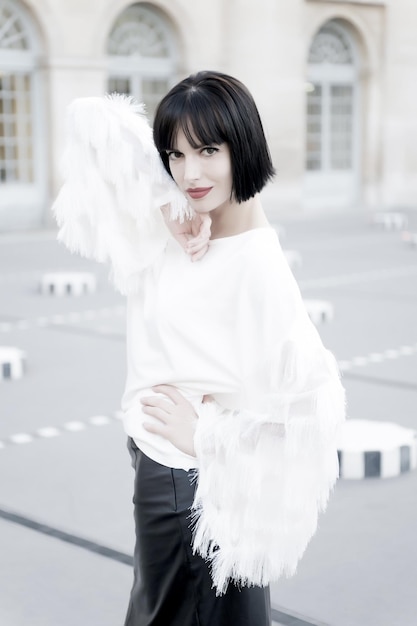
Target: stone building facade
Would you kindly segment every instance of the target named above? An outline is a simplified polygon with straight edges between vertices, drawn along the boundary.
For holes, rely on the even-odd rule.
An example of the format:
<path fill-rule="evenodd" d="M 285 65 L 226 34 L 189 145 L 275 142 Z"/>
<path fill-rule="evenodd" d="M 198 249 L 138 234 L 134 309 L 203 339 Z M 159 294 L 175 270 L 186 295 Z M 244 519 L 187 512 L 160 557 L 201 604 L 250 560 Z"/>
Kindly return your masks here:
<path fill-rule="evenodd" d="M 176 80 L 200 69 L 214 69 L 233 74 L 247 84 L 259 105 L 278 176 L 263 194 L 268 212 L 292 211 L 307 214 L 320 210 L 357 210 L 417 206 L 417 4 L 416 0 L 199 0 L 159 0 L 133 3 L 127 0 L 0 0 L 0 230 L 39 228 L 50 223 L 50 204 L 60 185 L 59 162 L 65 132 L 64 115 L 67 104 L 76 97 L 98 95 L 111 91 L 130 93 L 146 103 L 150 116 L 159 99 Z"/>

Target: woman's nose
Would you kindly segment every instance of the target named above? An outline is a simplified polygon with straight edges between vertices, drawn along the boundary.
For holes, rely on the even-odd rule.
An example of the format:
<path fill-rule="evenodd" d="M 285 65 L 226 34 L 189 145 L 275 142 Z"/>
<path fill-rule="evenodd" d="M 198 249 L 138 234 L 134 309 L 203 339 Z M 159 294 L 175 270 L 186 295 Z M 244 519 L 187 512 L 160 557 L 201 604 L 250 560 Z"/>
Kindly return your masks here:
<path fill-rule="evenodd" d="M 191 155 L 185 158 L 185 163 L 184 176 L 185 180 L 191 182 L 199 179 L 201 174 L 199 159 L 195 155 Z"/>

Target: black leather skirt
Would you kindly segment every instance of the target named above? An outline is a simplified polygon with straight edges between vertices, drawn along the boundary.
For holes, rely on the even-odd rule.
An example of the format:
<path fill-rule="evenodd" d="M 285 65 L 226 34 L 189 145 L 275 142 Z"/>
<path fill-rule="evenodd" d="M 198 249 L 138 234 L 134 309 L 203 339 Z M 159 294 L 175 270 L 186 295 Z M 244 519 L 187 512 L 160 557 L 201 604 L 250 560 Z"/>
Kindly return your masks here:
<path fill-rule="evenodd" d="M 144 455 L 129 437 L 128 444 L 135 472 L 134 495 L 133 499 L 136 534 L 136 542 L 134 554 L 134 581 L 125 626 L 271 626 L 270 596 L 269 588 L 252 587 L 240 589 L 231 584 L 224 596 L 216 597 L 207 564 L 200 556 L 192 554 L 189 516 L 195 488 L 191 481 L 191 474 L 183 470 L 173 469 L 159 464 Z"/>

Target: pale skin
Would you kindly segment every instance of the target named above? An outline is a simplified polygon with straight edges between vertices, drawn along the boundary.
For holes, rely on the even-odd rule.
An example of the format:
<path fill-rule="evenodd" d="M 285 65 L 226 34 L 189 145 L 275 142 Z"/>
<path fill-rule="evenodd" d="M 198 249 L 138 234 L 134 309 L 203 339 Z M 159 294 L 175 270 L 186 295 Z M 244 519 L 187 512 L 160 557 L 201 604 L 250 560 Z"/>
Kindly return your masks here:
<path fill-rule="evenodd" d="M 202 215 L 196 214 L 192 220 L 187 219 L 182 222 L 170 220 L 170 206 L 168 203 L 161 208 L 165 221 L 171 233 L 189 255 L 192 262 L 198 261 L 205 255 L 208 250 L 211 233 L 211 217 L 207 214 Z"/>
<path fill-rule="evenodd" d="M 263 209 L 258 195 L 245 202 L 239 203 L 232 198 L 232 178 L 230 152 L 227 144 L 192 147 L 180 129 L 176 139 L 176 144 L 168 153 L 171 172 L 175 182 L 187 198 L 189 203 L 194 210 L 195 219 L 182 222 L 168 222 L 169 206 L 162 207 L 162 212 L 173 235 L 189 255 L 192 261 L 200 260 L 209 249 L 209 240 L 236 235 L 260 227 L 270 226 Z M 190 402 L 173 386 L 164 384 L 153 387 L 154 396 L 141 398 L 142 411 L 156 419 L 143 425 L 148 432 L 162 436 L 183 452 L 195 457 L 194 436 L 198 416 Z M 197 198 L 193 197 L 195 189 L 209 189 L 203 197 Z M 211 396 L 205 395 L 202 402 L 208 402 L 213 400 Z"/>

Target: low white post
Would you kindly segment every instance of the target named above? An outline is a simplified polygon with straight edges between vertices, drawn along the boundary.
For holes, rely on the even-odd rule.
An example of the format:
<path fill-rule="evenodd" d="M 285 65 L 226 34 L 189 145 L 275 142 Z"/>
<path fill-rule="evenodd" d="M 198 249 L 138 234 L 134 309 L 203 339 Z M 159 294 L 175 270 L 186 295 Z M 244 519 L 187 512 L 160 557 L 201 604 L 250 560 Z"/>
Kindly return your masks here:
<path fill-rule="evenodd" d="M 408 224 L 408 220 L 407 215 L 399 212 L 375 212 L 371 217 L 371 223 L 377 226 L 379 226 L 386 230 L 400 230 L 406 228 Z"/>
<path fill-rule="evenodd" d="M 92 293 L 96 291 L 97 282 L 95 277 L 92 273 L 84 272 L 50 272 L 43 275 L 40 282 L 40 290 L 42 294 L 61 296 L 65 295 L 78 296 L 88 293 Z"/>
<path fill-rule="evenodd" d="M 317 325 L 324 322 L 328 322 L 332 320 L 334 315 L 334 308 L 331 302 L 322 300 L 306 299 L 304 303 L 309 316 L 313 323 Z"/>
<path fill-rule="evenodd" d="M 0 381 L 11 380 L 16 380 L 22 378 L 24 374 L 26 358 L 26 353 L 18 348 L 6 346 L 0 346 Z"/>
<path fill-rule="evenodd" d="M 401 426 L 395 423 L 353 419 L 348 419 L 343 426 L 338 448 L 340 468 L 340 477 L 345 479 L 385 478 L 394 477 L 416 468 L 417 464 L 417 435 L 416 431 Z"/>

